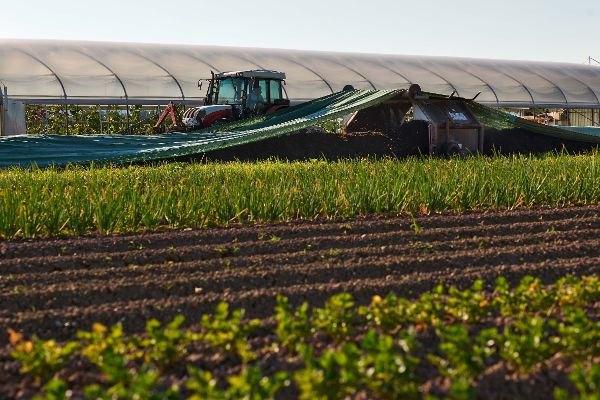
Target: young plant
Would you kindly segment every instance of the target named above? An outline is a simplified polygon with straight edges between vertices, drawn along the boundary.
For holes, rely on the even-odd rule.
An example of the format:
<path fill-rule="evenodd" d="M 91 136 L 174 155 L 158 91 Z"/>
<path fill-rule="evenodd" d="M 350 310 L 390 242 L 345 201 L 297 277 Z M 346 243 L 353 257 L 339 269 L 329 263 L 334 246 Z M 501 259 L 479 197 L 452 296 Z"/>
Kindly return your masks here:
<path fill-rule="evenodd" d="M 473 341 L 467 329 L 461 325 L 440 326 L 436 326 L 436 332 L 440 339 L 439 349 L 442 356 L 431 354 L 427 356 L 430 362 L 437 367 L 441 375 L 446 376 L 453 380 L 449 391 L 454 399 L 470 399 L 473 395 L 473 386 L 477 378 L 484 370 L 490 357 L 495 353 L 498 340 L 497 330 L 493 328 L 482 330 Z"/>
<path fill-rule="evenodd" d="M 161 329 L 161 323 L 154 319 L 147 322 L 146 327 L 146 338 L 138 338 L 140 348 L 143 349 L 145 361 L 153 364 L 163 370 L 171 366 L 186 356 L 187 350 L 186 346 L 190 343 L 190 335 L 180 328 L 184 321 L 184 317 L 180 315 L 173 318 L 175 319 Z"/>
<path fill-rule="evenodd" d="M 288 300 L 285 296 L 278 295 L 276 300 L 275 317 L 277 324 L 275 331 L 280 343 L 290 351 L 296 353 L 299 351 L 299 346 L 304 343 L 306 339 L 310 336 L 311 328 L 311 323 L 308 311 L 308 303 L 305 302 L 293 312 Z"/>
<path fill-rule="evenodd" d="M 377 295 L 373 296 L 369 307 L 359 307 L 359 314 L 365 317 L 367 322 L 375 324 L 378 327 L 386 334 L 393 335 L 399 332 L 405 326 L 407 322 L 412 321 L 417 307 L 416 304 L 405 299 L 396 297 L 393 293 L 389 293 L 384 299 Z"/>
<path fill-rule="evenodd" d="M 294 379 L 300 392 L 300 400 L 318 400 L 325 399 L 329 400 L 342 399 L 351 396 L 361 388 L 361 374 L 358 368 L 358 362 L 360 358 L 360 353 L 356 345 L 349 343 L 342 346 L 339 351 L 331 350 L 327 350 L 321 357 L 316 359 L 307 357 L 307 364 L 305 368 L 294 373 Z"/>
<path fill-rule="evenodd" d="M 31 400 L 66 400 L 70 398 L 72 393 L 68 390 L 65 382 L 60 379 L 54 378 L 44 385 L 42 393 L 34 396 Z"/>
<path fill-rule="evenodd" d="M 363 382 L 367 389 L 379 398 L 392 399 L 412 399 L 419 398 L 419 390 L 414 370 L 419 361 L 417 358 L 410 356 L 409 352 L 414 348 L 414 339 L 413 335 L 406 335 L 397 346 L 392 337 L 385 335 L 378 335 L 374 330 L 370 330 L 365 336 L 360 347 L 363 353 L 359 361 L 359 367 L 363 377 Z"/>
<path fill-rule="evenodd" d="M 77 342 L 70 342 L 63 346 L 59 345 L 55 340 L 41 340 L 37 336 L 33 336 L 31 340 L 25 340 L 22 334 L 18 333 L 11 329 L 8 329 L 9 341 L 12 347 L 11 356 L 21 364 L 20 372 L 25 373 L 31 373 L 39 382 L 46 379 L 62 369 L 69 360 L 72 355 L 79 350 L 80 346 Z"/>
<path fill-rule="evenodd" d="M 263 376 L 259 367 L 252 367 L 248 368 L 244 368 L 239 375 L 232 376 L 227 379 L 230 386 L 226 392 L 226 398 L 233 400 L 237 399 L 258 400 L 272 400 L 281 387 L 289 385 L 289 374 L 286 372 L 280 372 L 271 377 Z"/>
<path fill-rule="evenodd" d="M 188 365 L 188 371 L 189 377 L 186 383 L 186 387 L 192 394 L 188 398 L 188 400 L 223 400 L 226 398 L 225 391 L 219 389 L 217 380 L 213 378 L 211 373 L 207 371 L 202 371 Z"/>
<path fill-rule="evenodd" d="M 550 289 L 543 286 L 538 278 L 534 278 L 530 276 L 527 276 L 522 279 L 517 287 L 511 290 L 508 283 L 504 277 L 499 277 L 496 281 L 496 286 L 492 301 L 494 305 L 500 309 L 501 315 L 505 317 L 520 316 L 531 314 L 539 314 L 548 315 L 556 301 L 556 293 Z"/>
<path fill-rule="evenodd" d="M 503 342 L 500 351 L 500 355 L 502 359 L 508 362 L 516 369 L 523 373 L 528 373 L 535 365 L 548 359 L 554 355 L 559 348 L 559 338 L 551 334 L 551 330 L 555 328 L 557 324 L 555 320 L 546 320 L 540 317 L 536 317 L 524 316 L 514 322 L 510 325 L 504 328 L 503 337 Z"/>
<path fill-rule="evenodd" d="M 109 380 L 112 385 L 107 388 L 97 384 L 89 385 L 84 388 L 84 394 L 87 398 L 99 400 L 112 400 L 116 399 L 123 400 L 137 400 L 141 399 L 156 400 L 180 400 L 179 393 L 177 386 L 170 387 L 165 390 L 160 389 L 161 384 L 159 380 L 159 376 L 157 371 L 147 366 L 145 366 L 138 370 L 124 368 L 118 379 Z M 116 361 L 116 357 L 111 361 L 121 365 L 117 366 L 121 369 L 122 361 Z M 108 363 L 103 366 L 105 372 Z"/>
<path fill-rule="evenodd" d="M 585 276 L 580 278 L 568 275 L 558 280 L 555 285 L 556 291 L 556 295 L 558 306 L 562 307 L 570 305 L 573 306 L 583 306 L 597 300 L 600 296 L 600 278 L 597 276 Z"/>
<path fill-rule="evenodd" d="M 105 326 L 99 323 L 92 324 L 92 331 L 78 331 L 77 336 L 83 344 L 81 354 L 98 367 L 103 370 L 107 367 L 109 374 L 109 380 L 112 374 L 119 374 L 122 368 L 115 368 L 118 363 L 126 364 L 128 360 L 126 357 L 132 350 L 132 345 L 129 344 L 123 334 L 122 326 L 120 323 L 114 325 L 109 329 Z M 114 372 L 109 371 L 114 367 Z"/>
<path fill-rule="evenodd" d="M 244 310 L 235 310 L 230 313 L 228 303 L 222 302 L 217 305 L 214 315 L 203 315 L 201 322 L 203 332 L 201 336 L 211 347 L 219 349 L 230 355 L 237 354 L 245 362 L 251 361 L 255 358 L 255 354 L 250 350 L 250 346 L 247 340 L 248 334 L 260 326 L 260 320 L 252 320 L 245 324 L 242 321 L 244 314 Z"/>
<path fill-rule="evenodd" d="M 558 334 L 560 341 L 561 351 L 576 361 L 579 362 L 586 360 L 591 360 L 595 357 L 600 356 L 600 322 L 596 322 L 590 321 L 584 311 L 579 308 L 568 307 L 564 309 L 565 321 L 558 324 Z"/>
<path fill-rule="evenodd" d="M 351 295 L 347 293 L 342 293 L 330 297 L 326 302 L 324 308 L 316 308 L 313 314 L 314 316 L 313 325 L 315 329 L 326 333 L 334 340 L 339 343 L 345 340 L 354 332 L 355 326 L 358 322 L 356 310 L 354 308 L 354 301 Z"/>
<path fill-rule="evenodd" d="M 448 294 L 446 301 L 446 314 L 453 319 L 457 319 L 465 323 L 474 323 L 480 320 L 480 318 L 486 315 L 490 312 L 490 305 L 486 298 L 484 290 L 484 285 L 482 280 L 476 280 L 471 287 L 463 291 L 458 290 L 456 287 L 449 287 Z"/>
<path fill-rule="evenodd" d="M 278 390 L 283 386 L 289 385 L 289 374 L 285 372 L 281 372 L 276 374 L 272 377 L 263 376 L 259 367 L 254 367 L 244 368 L 240 374 L 232 376 L 227 379 L 229 386 L 225 389 L 219 389 L 217 380 L 213 378 L 211 373 L 206 371 L 202 371 L 192 367 L 188 367 L 188 371 L 190 376 L 186 383 L 186 387 L 192 393 L 188 400 L 235 400 L 239 399 L 252 400 L 266 400 L 273 399 Z"/>
<path fill-rule="evenodd" d="M 418 326 L 433 326 L 438 324 L 445 316 L 445 289 L 442 285 L 438 285 L 430 291 L 422 294 L 416 304 L 417 306 L 414 311 L 413 320 Z"/>
<path fill-rule="evenodd" d="M 595 363 L 591 365 L 587 371 L 582 365 L 577 365 L 573 371 L 569 375 L 569 379 L 577 391 L 577 395 L 575 396 L 570 395 L 565 389 L 560 388 L 556 388 L 554 392 L 554 396 L 556 400 L 600 400 L 600 364 Z"/>

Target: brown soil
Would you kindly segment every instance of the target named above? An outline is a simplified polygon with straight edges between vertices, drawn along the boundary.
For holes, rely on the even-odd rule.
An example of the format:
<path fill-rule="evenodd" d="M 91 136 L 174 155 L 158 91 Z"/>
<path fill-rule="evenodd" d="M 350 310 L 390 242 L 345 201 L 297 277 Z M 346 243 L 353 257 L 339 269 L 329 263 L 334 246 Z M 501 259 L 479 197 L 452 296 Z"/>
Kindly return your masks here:
<path fill-rule="evenodd" d="M 597 273 L 600 262 L 600 206 L 436 215 L 416 217 L 420 233 L 411 228 L 412 219 L 405 217 L 369 217 L 343 221 L 300 222 L 215 229 L 151 232 L 136 234 L 8 241 L 0 241 L 0 376 L 0 399 L 18 396 L 15 388 L 27 385 L 8 355 L 6 327 L 45 338 L 72 339 L 78 329 L 89 329 L 94 321 L 109 324 L 122 322 L 127 332 L 140 332 L 149 318 L 167 321 L 182 313 L 189 325 L 198 322 L 202 313 L 212 311 L 217 302 L 225 300 L 235 308 L 244 308 L 249 317 L 265 318 L 273 312 L 276 293 L 284 294 L 296 305 L 304 301 L 316 306 L 335 293 L 351 292 L 360 304 L 368 303 L 374 294 L 385 294 L 391 291 L 403 296 L 414 297 L 440 283 L 466 286 L 481 277 L 491 284 L 496 277 L 504 276 L 514 283 L 525 275 L 534 275 L 549 283 L 568 273 L 578 275 Z M 534 380 L 508 379 L 510 398 L 546 398 L 553 390 L 542 375 Z M 266 355 L 262 365 L 268 370 L 282 361 Z M 488 385 L 497 385 L 499 377 Z M 498 375 L 497 368 L 489 374 Z"/>
<path fill-rule="evenodd" d="M 428 154 L 428 127 L 425 121 L 411 121 L 396 129 L 386 132 L 370 131 L 339 134 L 328 133 L 319 128 L 312 128 L 287 136 L 239 146 L 229 149 L 215 151 L 205 154 L 177 158 L 178 161 L 202 160 L 211 161 L 253 161 L 274 158 L 293 161 L 319 158 L 334 160 L 352 157 L 389 157 L 393 158 Z M 596 148 L 595 144 L 563 140 L 519 129 L 500 130 L 486 129 L 483 155 L 502 154 L 537 154 L 566 151 L 570 153 L 588 152 Z"/>

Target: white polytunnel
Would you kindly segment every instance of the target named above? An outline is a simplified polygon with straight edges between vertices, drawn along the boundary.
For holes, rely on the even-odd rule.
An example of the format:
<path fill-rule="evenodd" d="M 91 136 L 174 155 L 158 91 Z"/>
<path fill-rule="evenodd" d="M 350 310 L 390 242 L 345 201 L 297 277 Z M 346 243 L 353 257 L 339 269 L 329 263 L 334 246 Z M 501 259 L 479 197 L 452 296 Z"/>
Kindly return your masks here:
<path fill-rule="evenodd" d="M 9 97 L 27 103 L 50 104 L 163 104 L 171 100 L 187 104 L 201 104 L 205 93 L 198 89 L 198 80 L 211 77 L 209 73 L 247 69 L 267 69 L 285 72 L 287 76 L 285 90 L 292 103 L 309 100 L 342 90 L 345 85 L 351 85 L 358 89 L 386 89 L 407 88 L 414 82 L 426 91 L 475 99 L 482 104 L 504 107 L 600 108 L 600 67 L 581 64 L 425 56 L 392 55 L 187 45 L 0 39 L 0 86 L 6 86 Z"/>

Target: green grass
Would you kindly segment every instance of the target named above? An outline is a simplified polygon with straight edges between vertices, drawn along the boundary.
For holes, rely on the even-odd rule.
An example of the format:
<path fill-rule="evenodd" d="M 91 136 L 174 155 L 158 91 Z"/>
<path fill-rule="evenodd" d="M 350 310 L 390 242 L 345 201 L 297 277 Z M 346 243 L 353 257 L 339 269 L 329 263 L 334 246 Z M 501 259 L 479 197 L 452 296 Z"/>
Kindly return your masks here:
<path fill-rule="evenodd" d="M 256 163 L 201 164 L 165 164 L 157 166 L 70 168 L 62 170 L 16 169 L 0 171 L 0 236 L 6 238 L 44 235 L 79 234 L 95 231 L 110 233 L 161 227 L 201 227 L 260 221 L 281 221 L 293 219 L 336 218 L 378 213 L 402 213 L 413 214 L 450 210 L 577 205 L 593 204 L 600 202 L 600 153 L 578 156 L 562 155 L 535 157 L 528 156 L 456 159 L 413 158 L 402 160 L 363 160 L 292 162 L 271 161 Z"/>

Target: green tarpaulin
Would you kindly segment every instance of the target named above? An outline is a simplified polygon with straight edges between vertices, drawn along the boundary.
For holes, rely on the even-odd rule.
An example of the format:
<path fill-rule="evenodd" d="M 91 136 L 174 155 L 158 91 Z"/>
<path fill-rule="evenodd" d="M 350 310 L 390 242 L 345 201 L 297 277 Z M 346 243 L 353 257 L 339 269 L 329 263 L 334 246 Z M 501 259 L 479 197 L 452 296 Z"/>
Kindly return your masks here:
<path fill-rule="evenodd" d="M 111 135 L 69 136 L 61 135 L 31 135 L 0 138 L 0 168 L 16 167 L 60 165 L 71 163 L 122 163 L 166 159 L 181 156 L 203 153 L 286 135 L 319 123 L 328 120 L 379 104 L 401 94 L 404 90 L 352 90 L 340 92 L 254 119 L 221 126 L 218 131 L 208 129 L 189 133 L 173 133 L 149 136 Z M 524 120 L 498 110 L 490 108 L 468 100 L 469 107 L 484 126 L 502 130 L 506 129 L 521 128 L 529 131 L 562 139 L 592 143 L 600 143 L 600 128 L 560 127 L 551 127 Z"/>
<path fill-rule="evenodd" d="M 299 130 L 382 102 L 400 94 L 404 90 L 351 90 L 337 93 L 279 111 L 275 113 L 245 121 L 221 126 L 218 131 L 205 130 L 188 133 L 175 133 L 147 136 L 119 135 L 95 135 L 77 136 L 55 135 L 34 135 L 0 138 L 0 168 L 36 165 L 40 166 L 59 165 L 70 163 L 120 163 L 163 159 L 202 153 L 286 135 Z"/>

